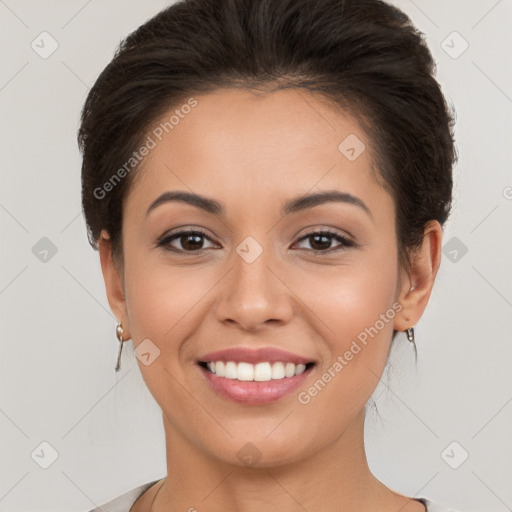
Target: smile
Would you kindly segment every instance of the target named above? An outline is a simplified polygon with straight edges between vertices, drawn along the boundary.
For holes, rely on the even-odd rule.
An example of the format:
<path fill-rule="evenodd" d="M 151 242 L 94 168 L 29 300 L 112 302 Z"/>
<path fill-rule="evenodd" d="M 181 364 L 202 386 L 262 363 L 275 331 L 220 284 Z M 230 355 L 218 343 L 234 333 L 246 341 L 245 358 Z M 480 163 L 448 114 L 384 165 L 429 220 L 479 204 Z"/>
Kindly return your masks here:
<path fill-rule="evenodd" d="M 273 347 L 261 347 L 257 349 L 246 347 L 233 347 L 223 350 L 203 354 L 196 362 L 206 381 L 207 386 L 218 396 L 229 401 L 247 405 L 262 405 L 280 400 L 284 398 L 299 387 L 311 374 L 317 362 L 312 358 Z"/>
<path fill-rule="evenodd" d="M 301 364 L 295 364 L 291 362 L 262 362 L 255 364 L 244 362 L 237 363 L 233 361 L 223 362 L 225 361 L 218 361 L 214 362 L 201 362 L 200 365 L 205 368 L 218 377 L 235 380 L 248 382 L 252 381 L 261 382 L 290 378 L 303 373 L 308 367 L 313 365 L 313 363 Z"/>

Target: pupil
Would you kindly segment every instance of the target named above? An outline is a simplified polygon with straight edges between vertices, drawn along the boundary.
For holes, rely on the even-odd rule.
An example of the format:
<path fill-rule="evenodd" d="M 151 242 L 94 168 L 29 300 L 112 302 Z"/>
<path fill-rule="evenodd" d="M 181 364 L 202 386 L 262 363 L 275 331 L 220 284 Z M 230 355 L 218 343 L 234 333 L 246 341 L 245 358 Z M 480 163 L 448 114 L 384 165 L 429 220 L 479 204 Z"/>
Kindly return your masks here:
<path fill-rule="evenodd" d="M 330 243 L 330 237 L 325 235 L 313 235 L 312 237 L 314 242 L 310 245 L 314 248 L 321 250 L 329 249 Z M 321 246 L 323 242 L 324 246 Z M 319 244 L 317 241 L 320 240 Z M 317 246 L 320 245 L 320 247 Z"/>
<path fill-rule="evenodd" d="M 202 244 L 202 235 L 190 234 L 181 237 L 182 241 L 182 246 L 187 249 L 200 249 Z M 319 235 L 311 235 L 312 242 L 311 244 L 313 248 L 320 250 L 325 250 L 330 248 L 330 236 L 321 234 Z"/>
<path fill-rule="evenodd" d="M 200 235 L 190 234 L 182 237 L 182 244 L 184 248 L 189 249 L 199 249 L 201 248 L 202 236 Z M 191 245 L 188 241 L 191 241 L 189 240 L 194 240 Z M 184 244 L 183 242 L 184 238 L 186 242 Z"/>

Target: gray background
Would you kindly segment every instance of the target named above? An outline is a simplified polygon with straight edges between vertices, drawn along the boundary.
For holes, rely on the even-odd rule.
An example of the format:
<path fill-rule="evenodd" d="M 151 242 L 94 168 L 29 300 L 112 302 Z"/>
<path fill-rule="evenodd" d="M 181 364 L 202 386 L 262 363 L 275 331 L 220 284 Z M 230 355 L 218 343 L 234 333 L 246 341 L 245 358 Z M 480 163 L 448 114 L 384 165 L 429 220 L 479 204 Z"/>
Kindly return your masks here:
<path fill-rule="evenodd" d="M 0 226 L 2 234 L 0 276 L 1 340 L 0 442 L 1 446 L 0 511 L 85 511 L 145 482 L 166 475 L 163 432 L 159 409 L 142 381 L 130 341 L 125 347 L 121 372 L 114 374 L 116 352 L 115 319 L 108 308 L 97 254 L 88 246 L 80 203 L 80 160 L 75 139 L 79 113 L 88 89 L 111 58 L 118 41 L 168 3 L 162 0 L 128 1 L 74 0 L 70 1 L 0 0 L 0 87 L 1 149 Z M 424 495 L 465 512 L 512 510 L 512 387 L 510 378 L 512 358 L 512 176 L 510 165 L 512 93 L 511 54 L 512 0 L 395 1 L 425 34 L 438 66 L 438 78 L 457 111 L 456 136 L 460 158 L 455 171 L 454 213 L 445 229 L 443 261 L 430 303 L 416 330 L 419 357 L 417 367 L 405 337 L 400 339 L 391 363 L 375 394 L 379 413 L 367 416 L 367 447 L 371 468 L 384 483 L 405 495 Z M 43 59 L 40 54 L 51 50 L 52 41 L 45 31 L 59 44 L 55 52 Z"/>

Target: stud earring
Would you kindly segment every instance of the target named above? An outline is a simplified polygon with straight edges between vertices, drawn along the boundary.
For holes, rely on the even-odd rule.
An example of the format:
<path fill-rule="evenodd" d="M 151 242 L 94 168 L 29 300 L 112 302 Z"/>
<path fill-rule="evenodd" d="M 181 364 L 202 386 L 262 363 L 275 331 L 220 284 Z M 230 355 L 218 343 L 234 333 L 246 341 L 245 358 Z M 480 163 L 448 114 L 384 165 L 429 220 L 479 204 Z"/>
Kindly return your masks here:
<path fill-rule="evenodd" d="M 117 359 L 117 363 L 115 369 L 117 373 L 120 369 L 120 359 L 124 341 L 124 330 L 121 323 L 119 323 L 116 328 L 116 336 L 120 343 L 119 344 L 119 349 Z"/>
<path fill-rule="evenodd" d="M 408 341 L 412 343 L 415 343 L 415 338 L 414 327 L 410 327 L 405 331 L 407 334 Z"/>

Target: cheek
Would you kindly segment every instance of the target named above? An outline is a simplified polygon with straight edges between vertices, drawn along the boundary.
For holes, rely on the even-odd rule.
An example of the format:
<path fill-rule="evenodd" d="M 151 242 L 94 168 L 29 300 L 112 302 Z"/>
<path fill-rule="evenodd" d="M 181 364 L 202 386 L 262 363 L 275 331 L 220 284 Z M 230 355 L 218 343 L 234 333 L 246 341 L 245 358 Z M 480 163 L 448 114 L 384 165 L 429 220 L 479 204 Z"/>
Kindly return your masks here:
<path fill-rule="evenodd" d="M 181 346 L 191 333 L 191 322 L 198 327 L 197 311 L 201 310 L 208 299 L 208 293 L 218 280 L 218 271 L 206 268 L 166 264 L 164 258 L 149 256 L 141 251 L 126 258 L 126 299 L 132 337 L 135 347 L 143 340 L 148 338 L 156 343 L 160 350 L 162 358 L 159 363 L 173 366 L 177 364 Z"/>
<path fill-rule="evenodd" d="M 184 361 L 183 347 L 188 347 L 193 325 L 198 326 L 198 321 L 194 322 L 197 310 L 215 281 L 215 277 L 184 267 L 177 267 L 151 261 L 147 254 L 141 255 L 132 254 L 126 261 L 126 301 L 135 355 L 139 344 L 148 339 L 158 348 L 157 356 L 149 365 L 145 365 L 141 359 L 137 361 L 143 378 L 150 392 L 163 409 L 190 411 L 190 396 L 184 389 L 182 384 L 186 379 L 189 361 Z M 187 421 L 189 425 L 195 421 L 193 414 Z M 202 418 L 198 411 L 194 411 L 198 417 Z"/>
<path fill-rule="evenodd" d="M 364 334 L 370 330 L 375 336 L 386 335 L 392 327 L 391 317 L 396 283 L 396 274 L 379 268 L 375 272 L 366 268 L 340 279 L 339 290 L 332 299 L 332 305 L 330 309 L 331 321 L 336 328 L 332 329 L 339 335 L 339 339 L 343 340 L 342 349 L 348 339 L 364 341 Z M 380 332 L 376 334 L 372 327 L 376 328 Z M 385 320 L 382 320 L 382 315 L 385 315 Z M 391 312 L 387 311 L 391 308 Z"/>
<path fill-rule="evenodd" d="M 162 342 L 166 339 L 177 339 L 183 327 L 187 322 L 187 313 L 193 314 L 193 306 L 202 299 L 213 284 L 213 280 L 195 270 L 162 264 L 151 264 L 148 260 L 138 263 L 134 257 L 131 264 L 127 264 L 126 281 L 126 294 L 129 319 L 135 346 L 142 338 L 149 338 Z"/>
<path fill-rule="evenodd" d="M 328 279 L 309 280 L 308 295 L 308 304 L 321 320 L 317 325 L 317 330 L 321 328 L 325 354 L 318 376 L 321 381 L 315 389 L 307 390 L 303 402 L 318 395 L 318 403 L 323 402 L 327 421 L 329 415 L 328 408 L 333 403 L 342 403 L 345 411 L 350 416 L 349 409 L 353 408 L 354 414 L 364 405 L 374 391 L 386 363 L 393 332 L 393 319 L 401 307 L 395 300 L 395 292 L 397 280 L 397 265 L 392 253 L 385 254 L 384 250 L 381 254 L 362 255 L 351 260 L 351 264 L 332 269 Z"/>
<path fill-rule="evenodd" d="M 342 264 L 301 272 L 298 278 L 290 276 L 294 283 L 294 288 L 304 301 L 325 325 L 322 332 L 332 351 L 332 356 L 335 357 L 347 349 L 346 345 L 360 334 L 377 323 L 377 329 L 387 334 L 392 327 L 390 316 L 394 315 L 393 305 L 396 291 L 398 271 L 394 253 L 390 251 L 367 250 L 352 253 Z M 391 308 L 387 319 L 382 326 L 381 315 L 386 313 Z"/>

